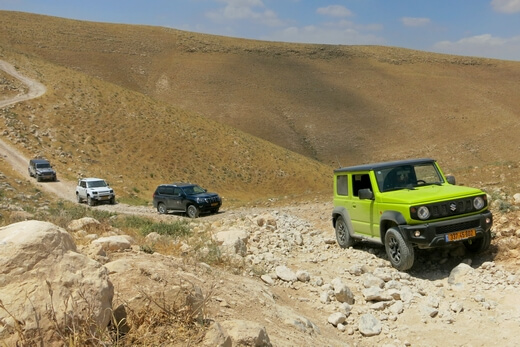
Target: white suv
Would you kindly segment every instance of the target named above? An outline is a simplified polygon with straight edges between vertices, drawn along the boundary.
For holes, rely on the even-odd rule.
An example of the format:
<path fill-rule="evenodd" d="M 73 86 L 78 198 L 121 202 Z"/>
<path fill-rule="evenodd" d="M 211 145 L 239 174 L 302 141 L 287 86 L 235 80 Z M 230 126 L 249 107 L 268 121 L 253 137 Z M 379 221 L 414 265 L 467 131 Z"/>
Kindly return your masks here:
<path fill-rule="evenodd" d="M 115 204 L 115 194 L 113 190 L 105 180 L 98 178 L 85 178 L 79 180 L 76 189 L 76 195 L 78 203 L 80 203 L 84 200 L 86 200 L 89 206 L 93 206 L 99 202 L 108 202 L 111 204 Z"/>

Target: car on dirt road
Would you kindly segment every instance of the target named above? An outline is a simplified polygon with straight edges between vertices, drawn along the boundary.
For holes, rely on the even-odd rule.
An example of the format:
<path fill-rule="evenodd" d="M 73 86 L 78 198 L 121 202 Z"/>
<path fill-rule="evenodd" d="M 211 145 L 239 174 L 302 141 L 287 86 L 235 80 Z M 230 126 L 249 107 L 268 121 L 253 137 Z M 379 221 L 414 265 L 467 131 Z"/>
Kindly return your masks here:
<path fill-rule="evenodd" d="M 56 172 L 52 167 L 49 161 L 45 159 L 40 158 L 36 158 L 29 161 L 28 172 L 31 177 L 35 177 L 38 182 L 43 181 L 57 181 L 57 176 Z"/>
<path fill-rule="evenodd" d="M 78 203 L 86 201 L 89 206 L 93 206 L 101 202 L 107 202 L 111 204 L 116 204 L 115 195 L 114 191 L 105 180 L 98 178 L 82 178 L 84 179 L 79 179 L 76 188 L 76 198 Z"/>
<path fill-rule="evenodd" d="M 455 177 L 445 176 L 437 162 L 431 158 L 385 162 L 334 169 L 332 223 L 335 231 L 338 244 L 343 248 L 347 248 L 360 240 L 374 241 L 384 245 L 389 260 L 396 269 L 404 271 L 412 268 L 415 258 L 415 250 L 436 247 L 448 247 L 461 242 L 470 252 L 483 252 L 489 248 L 491 240 L 492 214 L 488 209 L 487 194 L 479 189 L 455 185 Z"/>
<path fill-rule="evenodd" d="M 153 205 L 160 214 L 165 214 L 170 211 L 186 213 L 189 218 L 196 218 L 202 213 L 218 213 L 222 203 L 220 196 L 216 193 L 211 193 L 196 184 L 188 183 L 175 183 L 171 184 L 162 184 L 157 187 L 153 195 Z"/>

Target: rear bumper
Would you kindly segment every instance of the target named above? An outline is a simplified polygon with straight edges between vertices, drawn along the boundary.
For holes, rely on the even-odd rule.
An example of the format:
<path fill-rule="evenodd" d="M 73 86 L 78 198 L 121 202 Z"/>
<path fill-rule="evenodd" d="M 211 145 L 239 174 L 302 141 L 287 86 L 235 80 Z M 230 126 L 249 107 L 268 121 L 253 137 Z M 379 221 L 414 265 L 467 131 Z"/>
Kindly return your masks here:
<path fill-rule="evenodd" d="M 400 225 L 399 227 L 403 237 L 413 244 L 415 244 L 422 248 L 436 247 L 472 239 L 484 238 L 484 234 L 490 231 L 493 221 L 491 212 L 487 211 L 483 213 L 466 217 L 451 219 L 451 220 L 429 223 L 414 225 Z M 475 230 L 475 236 L 454 241 L 448 241 L 448 235 L 456 232 L 470 230 Z"/>

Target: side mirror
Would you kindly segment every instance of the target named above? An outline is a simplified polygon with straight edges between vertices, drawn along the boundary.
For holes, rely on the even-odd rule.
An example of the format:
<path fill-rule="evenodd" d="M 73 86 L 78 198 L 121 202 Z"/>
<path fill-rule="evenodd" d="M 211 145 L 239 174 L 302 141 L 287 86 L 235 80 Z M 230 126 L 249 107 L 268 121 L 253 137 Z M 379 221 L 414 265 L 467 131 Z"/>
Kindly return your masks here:
<path fill-rule="evenodd" d="M 366 188 L 365 189 L 361 189 L 358 191 L 358 195 L 360 199 L 367 199 L 372 200 L 374 199 L 374 195 L 370 188 Z"/>
<path fill-rule="evenodd" d="M 455 177 L 452 175 L 446 175 L 447 182 L 450 184 L 455 185 L 456 183 Z"/>

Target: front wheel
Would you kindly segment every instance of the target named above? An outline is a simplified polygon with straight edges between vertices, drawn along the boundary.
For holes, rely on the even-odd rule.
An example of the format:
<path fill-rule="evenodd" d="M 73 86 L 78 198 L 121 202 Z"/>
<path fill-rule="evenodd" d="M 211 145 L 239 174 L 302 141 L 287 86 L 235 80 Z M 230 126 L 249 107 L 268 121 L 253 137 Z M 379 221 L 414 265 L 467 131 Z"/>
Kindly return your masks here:
<path fill-rule="evenodd" d="M 336 221 L 335 225 L 335 229 L 336 237 L 338 243 L 341 248 L 347 248 L 353 246 L 354 242 L 354 241 L 348 230 L 347 225 L 342 216 L 339 216 Z"/>
<path fill-rule="evenodd" d="M 391 228 L 386 231 L 385 237 L 385 249 L 388 257 L 393 267 L 401 271 L 405 271 L 409 269 L 413 266 L 415 258 L 414 247 L 408 242 L 407 242 L 396 228 Z"/>
<path fill-rule="evenodd" d="M 157 206 L 157 210 L 159 214 L 166 214 L 167 212 L 167 210 L 164 203 L 159 203 Z"/>
<path fill-rule="evenodd" d="M 90 195 L 89 197 L 88 195 L 87 200 L 87 204 L 90 206 L 94 206 L 95 204 L 94 198 L 93 200 Z"/>
<path fill-rule="evenodd" d="M 476 253 L 480 253 L 488 249 L 491 243 L 491 234 L 489 230 L 484 233 L 484 237 L 476 239 L 467 240 L 463 242 L 464 245 L 468 251 Z"/>
<path fill-rule="evenodd" d="M 113 205 L 116 203 L 115 197 L 111 197 L 109 202 L 112 206 Z"/>
<path fill-rule="evenodd" d="M 195 205 L 189 205 L 187 209 L 187 213 L 188 217 L 192 218 L 196 218 L 198 217 L 200 212 L 198 207 Z"/>

